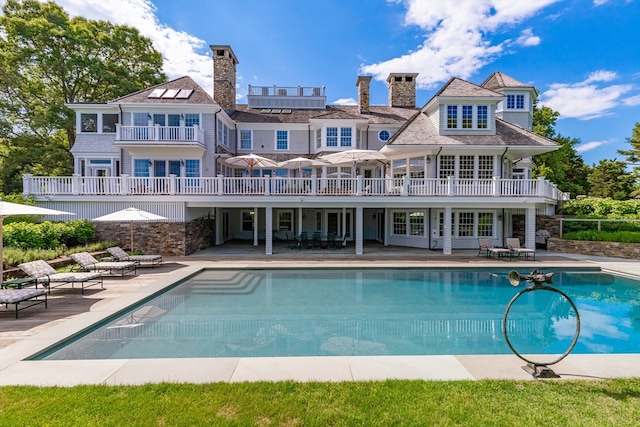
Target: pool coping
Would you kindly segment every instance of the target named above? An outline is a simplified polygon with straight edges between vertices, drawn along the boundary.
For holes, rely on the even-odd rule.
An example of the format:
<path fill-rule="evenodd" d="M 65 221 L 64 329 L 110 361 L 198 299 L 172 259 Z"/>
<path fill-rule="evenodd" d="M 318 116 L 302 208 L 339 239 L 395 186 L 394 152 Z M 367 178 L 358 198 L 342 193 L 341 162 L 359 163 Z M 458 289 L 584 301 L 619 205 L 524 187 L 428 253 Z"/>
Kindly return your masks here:
<path fill-rule="evenodd" d="M 488 378 L 530 380 L 535 379 L 522 368 L 525 363 L 514 355 L 448 355 L 426 356 L 337 356 L 152 359 L 77 360 L 70 361 L 24 360 L 50 348 L 62 340 L 83 332 L 95 324 L 134 304 L 144 300 L 170 286 L 204 269 L 279 268 L 319 268 L 314 262 L 301 262 L 294 264 L 241 262 L 219 265 L 204 262 L 185 267 L 141 288 L 114 299 L 34 335 L 21 340 L 0 350 L 0 385 L 73 386 L 83 384 L 140 384 L 162 382 L 187 382 L 191 383 L 261 381 L 365 381 L 391 379 L 454 380 L 475 380 Z M 571 354 L 551 368 L 564 379 L 587 378 L 640 377 L 640 354 L 605 354 L 595 355 Z M 597 265 L 605 271 L 637 277 L 630 269 L 605 267 L 596 260 L 584 263 L 576 261 L 547 263 L 546 267 L 587 267 Z M 459 263 L 448 263 L 450 267 L 463 268 L 495 267 L 497 265 L 463 265 Z M 397 267 L 398 262 L 377 262 L 374 268 Z M 357 268 L 356 262 L 334 268 Z M 402 266 L 421 268 L 427 267 L 416 263 Z M 530 268 L 526 263 L 518 263 L 518 269 Z M 536 355 L 525 355 L 536 361 Z"/>

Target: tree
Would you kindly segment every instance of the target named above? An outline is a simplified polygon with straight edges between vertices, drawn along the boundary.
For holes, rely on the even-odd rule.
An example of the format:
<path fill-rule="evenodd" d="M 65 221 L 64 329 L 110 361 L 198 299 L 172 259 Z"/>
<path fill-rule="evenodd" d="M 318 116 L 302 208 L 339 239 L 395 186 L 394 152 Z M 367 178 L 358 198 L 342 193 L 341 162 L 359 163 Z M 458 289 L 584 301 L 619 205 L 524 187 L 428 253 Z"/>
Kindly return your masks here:
<path fill-rule="evenodd" d="M 626 163 L 621 161 L 604 159 L 600 161 L 592 170 L 588 177 L 591 188 L 589 194 L 590 196 L 611 198 L 617 200 L 625 200 L 629 199 L 634 187 L 635 180 L 631 173 L 626 170 Z"/>
<path fill-rule="evenodd" d="M 640 123 L 636 122 L 632 132 L 632 137 L 625 139 L 631 145 L 631 149 L 627 150 L 618 150 L 618 153 L 625 156 L 628 163 L 633 166 L 633 171 L 632 175 L 636 185 L 636 189 L 630 193 L 631 197 L 635 197 L 640 196 Z"/>
<path fill-rule="evenodd" d="M 587 194 L 589 187 L 589 182 L 587 178 L 590 168 L 586 165 L 581 157 L 573 147 L 581 141 L 578 139 L 565 137 L 555 132 L 555 126 L 559 113 L 548 107 L 539 108 L 534 106 L 533 124 L 532 129 L 534 133 L 555 141 L 560 144 L 560 148 L 552 152 L 534 156 L 533 160 L 536 166 L 533 172 L 534 177 L 543 176 L 557 185 L 560 190 L 574 195 Z"/>
<path fill-rule="evenodd" d="M 67 141 L 66 148 L 71 149 L 75 140 L 75 115 L 65 104 L 80 102 L 104 102 L 165 81 L 167 77 L 161 72 L 162 60 L 161 54 L 154 49 L 150 40 L 131 27 L 77 17 L 70 19 L 67 13 L 54 2 L 41 3 L 36 0 L 6 0 L 0 20 L 0 130 L 6 133 L 2 136 L 11 138 L 19 135 L 33 137 L 44 143 L 55 142 L 50 138 L 58 130 L 65 130 Z"/>

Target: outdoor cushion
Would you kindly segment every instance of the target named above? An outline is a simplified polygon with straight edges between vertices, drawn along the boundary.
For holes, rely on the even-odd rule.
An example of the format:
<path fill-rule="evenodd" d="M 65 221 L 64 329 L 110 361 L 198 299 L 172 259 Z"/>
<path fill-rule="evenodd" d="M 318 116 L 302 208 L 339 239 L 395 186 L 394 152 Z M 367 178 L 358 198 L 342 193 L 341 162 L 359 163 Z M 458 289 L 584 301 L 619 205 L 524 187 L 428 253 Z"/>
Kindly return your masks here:
<path fill-rule="evenodd" d="M 84 269 L 90 271 L 108 271 L 110 274 L 117 273 L 123 276 L 128 272 L 133 272 L 134 276 L 136 273 L 137 262 L 132 261 L 118 262 L 100 262 L 87 252 L 74 253 L 69 256 Z"/>
<path fill-rule="evenodd" d="M 128 255 L 124 250 L 119 247 L 110 247 L 112 248 L 107 248 L 107 252 L 119 261 L 134 261 L 140 263 L 150 263 L 153 267 L 157 264 L 162 264 L 162 255 Z"/>
<path fill-rule="evenodd" d="M 44 303 L 47 308 L 47 296 L 44 289 L 13 289 L 11 290 L 0 290 L 0 304 L 8 305 L 9 304 L 15 304 L 15 317 L 18 318 L 18 311 L 39 304 Z M 30 304 L 22 308 L 18 308 L 19 304 L 28 300 Z M 33 300 L 34 298 L 44 295 L 44 300 Z"/>
<path fill-rule="evenodd" d="M 59 273 L 49 264 L 43 260 L 38 260 L 19 264 L 19 268 L 32 278 L 37 279 L 37 283 L 49 288 L 49 293 L 53 283 L 58 283 L 57 287 L 69 283 L 74 287 L 75 283 L 81 283 L 81 293 L 83 293 L 85 287 L 89 287 L 99 283 L 103 289 L 103 285 L 102 274 L 95 272 L 67 272 Z"/>

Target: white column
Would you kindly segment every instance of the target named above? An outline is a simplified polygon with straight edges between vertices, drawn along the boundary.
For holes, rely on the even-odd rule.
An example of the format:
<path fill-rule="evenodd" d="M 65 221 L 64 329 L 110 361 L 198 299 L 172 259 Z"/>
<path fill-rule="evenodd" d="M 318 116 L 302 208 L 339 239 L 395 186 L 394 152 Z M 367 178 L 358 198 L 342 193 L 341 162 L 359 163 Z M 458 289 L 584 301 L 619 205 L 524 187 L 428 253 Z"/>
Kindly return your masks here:
<path fill-rule="evenodd" d="M 451 219 L 452 211 L 451 207 L 445 207 L 444 214 L 444 227 L 443 234 L 444 232 L 443 241 L 443 254 L 448 255 L 452 254 L 452 243 L 451 238 L 452 224 Z"/>
<path fill-rule="evenodd" d="M 346 221 L 346 209 L 347 208 L 343 207 L 342 212 L 342 218 L 341 223 L 342 227 L 341 234 L 344 240 L 344 236 L 346 235 L 347 226 Z"/>
<path fill-rule="evenodd" d="M 527 207 L 525 215 L 525 239 L 524 246 L 529 249 L 535 249 L 535 239 L 536 217 L 536 211 L 535 207 Z"/>
<path fill-rule="evenodd" d="M 301 205 L 298 209 L 298 233 L 296 234 L 300 235 L 300 234 L 303 230 L 302 231 L 303 223 L 303 210 Z"/>
<path fill-rule="evenodd" d="M 220 208 L 214 208 L 215 233 L 215 244 L 220 246 L 223 242 L 223 219 L 222 217 Z"/>
<path fill-rule="evenodd" d="M 272 220 L 273 214 L 272 215 L 273 210 L 271 206 L 267 206 L 265 209 L 265 255 L 272 255 L 273 251 L 273 224 Z"/>
<path fill-rule="evenodd" d="M 254 207 L 254 239 L 253 246 L 258 246 L 258 208 L 256 207 Z"/>
<path fill-rule="evenodd" d="M 363 255 L 363 210 L 362 206 L 357 206 L 355 212 L 355 251 L 356 255 Z"/>

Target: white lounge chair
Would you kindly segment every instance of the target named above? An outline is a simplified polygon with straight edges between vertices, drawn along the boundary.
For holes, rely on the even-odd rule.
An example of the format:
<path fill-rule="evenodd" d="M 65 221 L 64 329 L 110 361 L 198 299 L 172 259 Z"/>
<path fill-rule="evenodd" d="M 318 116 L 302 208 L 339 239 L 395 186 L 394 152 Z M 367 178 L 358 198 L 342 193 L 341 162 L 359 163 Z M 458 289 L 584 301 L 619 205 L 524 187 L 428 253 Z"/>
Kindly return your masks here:
<path fill-rule="evenodd" d="M 535 250 L 527 248 L 522 248 L 520 244 L 520 240 L 517 238 L 506 238 L 505 240 L 508 248 L 512 251 L 518 254 L 518 257 L 524 255 L 528 261 L 529 256 L 532 256 L 535 262 Z"/>
<path fill-rule="evenodd" d="M 162 255 L 128 255 L 124 250 L 119 247 L 112 247 L 106 249 L 109 254 L 118 261 L 130 261 L 137 262 L 139 266 L 142 266 L 142 262 L 153 267 L 157 265 L 162 265 Z"/>
<path fill-rule="evenodd" d="M 50 294 L 51 287 L 57 287 L 66 284 L 71 284 L 73 288 L 77 282 L 81 285 L 81 293 L 84 293 L 84 288 L 99 284 L 103 288 L 102 274 L 95 272 L 68 272 L 58 273 L 53 267 L 43 260 L 37 260 L 30 262 L 19 264 L 19 268 L 32 278 L 36 279 L 36 289 L 38 284 L 41 284 L 48 289 Z"/>
<path fill-rule="evenodd" d="M 8 311 L 9 304 L 15 304 L 15 318 L 18 319 L 18 312 L 35 305 L 44 303 L 47 309 L 47 294 L 44 289 L 14 289 L 6 290 L 0 290 L 0 304 L 4 304 Z M 28 305 L 18 308 L 19 304 L 27 301 Z M 38 297 L 44 295 L 44 299 L 38 299 Z"/>
<path fill-rule="evenodd" d="M 487 257 L 492 257 L 494 256 L 499 259 L 509 256 L 510 260 L 513 256 L 512 251 L 508 248 L 494 246 L 489 238 L 479 238 L 478 241 L 479 245 L 479 249 L 478 256 L 483 255 Z"/>
<path fill-rule="evenodd" d="M 137 262 L 132 261 L 114 262 L 109 261 L 105 262 L 96 260 L 92 255 L 87 252 L 81 252 L 79 253 L 71 254 L 70 258 L 74 260 L 83 269 L 87 271 L 100 272 L 106 272 L 111 275 L 118 274 L 122 277 L 127 273 L 132 272 L 135 276 L 136 272 Z"/>

